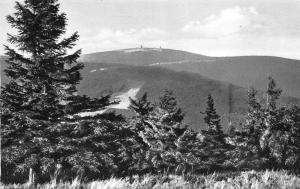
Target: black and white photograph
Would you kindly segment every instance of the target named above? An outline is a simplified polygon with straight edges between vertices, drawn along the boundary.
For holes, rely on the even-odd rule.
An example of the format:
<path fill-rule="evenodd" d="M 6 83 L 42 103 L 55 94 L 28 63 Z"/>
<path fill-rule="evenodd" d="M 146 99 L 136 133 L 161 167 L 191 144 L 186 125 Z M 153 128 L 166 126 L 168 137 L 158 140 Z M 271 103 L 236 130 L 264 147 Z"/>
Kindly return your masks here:
<path fill-rule="evenodd" d="M 0 0 L 0 68 L 1 72 L 0 185 L 1 189 L 197 189 L 300 189 L 300 0 Z"/>

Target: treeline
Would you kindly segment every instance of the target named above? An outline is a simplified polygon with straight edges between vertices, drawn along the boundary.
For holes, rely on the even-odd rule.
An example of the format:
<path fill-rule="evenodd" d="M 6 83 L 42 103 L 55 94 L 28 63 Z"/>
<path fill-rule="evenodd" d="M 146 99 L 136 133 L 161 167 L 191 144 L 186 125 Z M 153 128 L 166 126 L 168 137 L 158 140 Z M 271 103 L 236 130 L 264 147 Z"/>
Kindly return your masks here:
<path fill-rule="evenodd" d="M 174 94 L 167 89 L 156 103 L 148 101 L 147 94 L 136 100 L 131 99 L 130 109 L 135 112 L 135 116 L 127 120 L 123 116 L 112 113 L 104 113 L 96 116 L 84 117 L 80 116 L 80 112 L 91 112 L 104 110 L 112 104 L 109 96 L 94 99 L 77 93 L 76 85 L 81 81 L 80 71 L 84 66 L 76 61 L 80 55 L 80 50 L 68 55 L 79 37 L 77 33 L 65 38 L 66 15 L 59 12 L 59 4 L 57 0 L 27 0 L 22 4 L 17 2 L 15 7 L 16 11 L 12 16 L 8 16 L 7 20 L 17 31 L 15 35 L 8 35 L 8 40 L 16 49 L 5 45 L 8 66 L 5 73 L 11 80 L 1 88 L 1 182 L 26 182 L 30 171 L 34 174 L 33 182 L 42 183 L 54 178 L 61 180 L 69 180 L 79 176 L 87 180 L 111 178 L 111 176 L 122 177 L 149 173 L 154 174 L 170 173 L 174 174 L 193 173 L 207 173 L 215 171 L 253 169 L 286 169 L 296 172 L 300 169 L 300 108 L 296 106 L 292 107 L 279 107 L 276 103 L 282 91 L 276 88 L 274 80 L 270 77 L 266 95 L 266 103 L 261 103 L 254 88 L 249 91 L 248 113 L 241 129 L 232 129 L 229 134 L 223 132 L 219 116 L 216 111 L 212 96 L 208 96 L 206 109 L 204 113 L 207 129 L 197 132 L 188 127 L 184 122 L 184 114 L 177 104 Z"/>
<path fill-rule="evenodd" d="M 269 77 L 269 85 L 265 94 L 266 100 L 262 104 L 257 96 L 257 91 L 250 89 L 248 93 L 248 111 L 244 122 L 237 124 L 236 129 L 231 129 L 229 133 L 225 133 L 220 123 L 220 118 L 216 111 L 212 96 L 208 95 L 204 119 L 207 129 L 196 132 L 184 123 L 184 114 L 177 104 L 176 98 L 172 91 L 166 89 L 155 103 L 148 101 L 146 92 L 141 98 L 135 100 L 131 99 L 130 109 L 135 112 L 135 116 L 127 120 L 121 116 L 113 113 L 99 115 L 94 117 L 85 117 L 75 116 L 63 122 L 58 122 L 48 127 L 40 138 L 35 137 L 26 139 L 31 142 L 31 146 L 25 147 L 21 138 L 14 135 L 7 135 L 8 131 L 3 128 L 2 151 L 2 172 L 4 181 L 9 182 L 15 181 L 26 182 L 29 168 L 34 168 L 38 182 L 48 181 L 54 175 L 57 179 L 68 180 L 80 176 L 88 180 L 109 178 L 113 176 L 120 177 L 148 174 L 205 174 L 217 171 L 230 171 L 276 169 L 285 169 L 298 173 L 300 169 L 300 107 L 278 107 L 276 102 L 282 90 L 277 89 L 273 79 Z M 11 141 L 18 141 L 20 146 L 12 145 Z M 19 129 L 13 132 L 20 132 Z M 30 131 L 22 130 L 26 133 Z"/>

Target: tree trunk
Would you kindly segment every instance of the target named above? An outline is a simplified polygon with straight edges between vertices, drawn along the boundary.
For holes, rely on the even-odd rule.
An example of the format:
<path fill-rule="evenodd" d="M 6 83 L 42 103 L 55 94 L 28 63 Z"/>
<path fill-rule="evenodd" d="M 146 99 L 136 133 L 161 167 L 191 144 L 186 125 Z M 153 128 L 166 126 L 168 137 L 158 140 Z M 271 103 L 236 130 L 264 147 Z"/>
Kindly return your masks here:
<path fill-rule="evenodd" d="M 28 185 L 32 187 L 35 186 L 36 186 L 37 183 L 36 182 L 35 173 L 31 167 L 29 171 Z"/>

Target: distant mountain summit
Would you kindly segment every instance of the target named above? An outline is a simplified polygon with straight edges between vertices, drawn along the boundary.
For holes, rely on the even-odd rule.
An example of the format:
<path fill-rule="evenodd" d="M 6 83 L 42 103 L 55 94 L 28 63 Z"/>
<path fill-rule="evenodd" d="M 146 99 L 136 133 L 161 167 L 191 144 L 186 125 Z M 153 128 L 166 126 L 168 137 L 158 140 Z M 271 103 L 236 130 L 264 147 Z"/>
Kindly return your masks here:
<path fill-rule="evenodd" d="M 183 51 L 169 49 L 155 48 L 134 48 L 130 49 L 127 49 L 111 51 L 102 52 L 87 54 L 83 55 L 78 61 L 93 63 L 110 63 L 130 65 L 134 65 L 143 66 L 161 62 L 184 61 L 197 61 L 211 59 L 210 57 Z"/>

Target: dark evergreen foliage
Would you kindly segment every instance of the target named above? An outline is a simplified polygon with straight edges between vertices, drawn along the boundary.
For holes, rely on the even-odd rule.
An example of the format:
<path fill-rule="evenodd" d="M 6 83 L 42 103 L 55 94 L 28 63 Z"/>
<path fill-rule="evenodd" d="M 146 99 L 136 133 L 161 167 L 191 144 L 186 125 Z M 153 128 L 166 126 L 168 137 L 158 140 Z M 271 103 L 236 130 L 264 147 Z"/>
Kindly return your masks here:
<path fill-rule="evenodd" d="M 182 123 L 184 116 L 184 115 L 181 109 L 177 107 L 177 100 L 173 93 L 173 91 L 166 89 L 162 92 L 164 93 L 159 97 L 159 108 L 166 111 L 167 113 L 167 114 L 164 119 L 163 122 L 169 125 L 171 125 L 175 123 L 179 123 L 178 124 Z"/>
<path fill-rule="evenodd" d="M 182 123 L 183 115 L 177 105 L 176 99 L 170 91 L 165 91 L 164 95 L 159 100 L 158 104 L 153 104 L 147 100 L 145 94 L 139 99 L 135 100 L 131 100 L 131 104 L 130 106 L 139 116 L 133 118 L 130 122 L 131 127 L 137 131 L 139 140 L 144 148 L 144 171 L 148 170 L 148 172 L 156 173 L 168 171 L 175 170 L 178 163 L 176 156 L 177 148 L 175 143 L 178 138 L 187 129 Z M 148 112 L 143 114 L 139 112 Z"/>
<path fill-rule="evenodd" d="M 136 100 L 130 98 L 130 104 L 129 108 L 134 111 L 137 115 L 143 117 L 149 115 L 150 112 L 153 111 L 154 108 L 152 103 L 148 101 L 147 97 L 147 93 L 144 93 L 142 97 L 140 99 Z"/>
<path fill-rule="evenodd" d="M 165 90 L 156 105 L 149 101 L 146 93 L 136 100 L 130 99 L 130 107 L 137 115 L 127 121 L 120 115 L 116 115 L 112 112 L 94 116 L 82 116 L 80 112 L 92 112 L 105 109 L 112 103 L 109 96 L 94 98 L 77 95 L 76 85 L 81 81 L 80 71 L 84 66 L 76 62 L 81 50 L 68 54 L 79 37 L 77 32 L 67 38 L 62 38 L 66 31 L 66 15 L 59 12 L 59 4 L 57 0 L 25 0 L 23 4 L 17 2 L 15 7 L 16 13 L 7 17 L 7 21 L 19 32 L 15 35 L 8 35 L 8 40 L 16 49 L 5 45 L 8 68 L 4 71 L 11 80 L 1 89 L 1 136 L 2 174 L 5 182 L 23 182 L 27 181 L 21 176 L 27 175 L 30 168 L 36 173 L 38 183 L 49 179 L 55 171 L 59 179 L 69 180 L 79 175 L 87 179 L 102 179 L 114 176 L 120 177 L 147 174 L 174 173 L 178 174 L 212 172 L 220 170 L 237 169 L 286 169 L 300 172 L 300 107 L 279 107 L 277 103 L 282 91 L 278 89 L 274 80 L 270 76 L 268 87 L 265 94 L 267 98 L 265 105 L 258 100 L 258 92 L 252 88 L 248 91 L 248 110 L 242 130 L 237 130 L 237 126 L 233 125 L 229 135 L 225 134 L 220 123 L 220 117 L 217 113 L 212 95 L 208 96 L 204 120 L 209 129 L 197 132 L 187 127 L 184 122 L 184 114 L 178 105 L 176 98 L 171 90 Z"/>
<path fill-rule="evenodd" d="M 265 106 L 259 103 L 257 99 L 257 91 L 250 89 L 248 96 L 248 103 L 249 107 L 245 125 L 242 132 L 238 132 L 233 136 L 231 137 L 231 141 L 235 147 L 229 154 L 233 157 L 230 160 L 233 165 L 238 168 L 267 169 L 265 168 L 274 169 L 281 169 L 300 170 L 296 168 L 299 163 L 299 129 L 300 126 L 299 121 L 299 107 L 277 107 L 276 101 L 279 97 L 281 93 L 281 90 L 277 88 L 275 81 L 269 76 L 269 81 L 268 88 L 266 93 L 267 97 L 267 102 Z"/>
<path fill-rule="evenodd" d="M 225 140 L 226 135 L 224 133 L 220 123 L 220 116 L 218 115 L 214 106 L 214 101 L 211 95 L 208 95 L 207 104 L 207 106 L 204 119 L 206 124 L 208 125 L 208 129 L 206 130 L 202 130 L 201 132 L 204 138 L 202 144 L 202 148 L 205 153 L 202 158 L 202 163 L 204 168 L 213 170 L 222 169 L 224 163 L 226 159 L 226 157 L 225 153 L 228 151 L 229 147 Z"/>
<path fill-rule="evenodd" d="M 278 100 L 282 92 L 282 90 L 278 88 L 275 87 L 277 87 L 275 81 L 272 77 L 269 76 L 268 79 L 269 80 L 267 92 L 266 91 L 267 95 L 267 105 L 269 109 L 274 110 L 276 109 L 276 100 Z"/>
<path fill-rule="evenodd" d="M 182 123 L 184 118 L 184 114 L 182 111 L 182 109 L 177 106 L 177 100 L 175 96 L 171 90 L 166 89 L 162 92 L 164 93 L 159 97 L 158 107 L 163 111 L 164 111 L 164 115 L 162 119 L 162 122 L 167 125 L 172 127 L 177 137 L 178 137 L 183 134 L 183 133 L 186 129 L 186 127 L 184 127 Z"/>
<path fill-rule="evenodd" d="M 223 132 L 221 128 L 220 121 L 220 117 L 216 112 L 216 110 L 214 106 L 214 101 L 211 95 L 209 93 L 207 101 L 207 108 L 206 108 L 204 120 L 205 122 L 208 126 L 208 131 L 211 132 L 215 133 L 219 133 Z"/>
<path fill-rule="evenodd" d="M 36 174 L 37 182 L 42 182 L 42 176 L 48 177 L 57 167 L 66 165 L 59 163 L 68 161 L 74 170 L 80 171 L 89 167 L 93 172 L 99 163 L 92 152 L 86 153 L 78 148 L 78 144 L 70 141 L 74 141 L 77 135 L 72 135 L 68 129 L 83 128 L 78 126 L 79 122 L 75 119 L 71 120 L 68 118 L 73 117 L 78 113 L 84 111 L 93 111 L 101 109 L 110 104 L 108 96 L 98 99 L 91 99 L 86 96 L 81 96 L 77 95 L 76 86 L 81 79 L 79 70 L 83 68 L 82 64 L 76 62 L 80 54 L 80 50 L 74 52 L 70 54 L 67 54 L 74 46 L 78 38 L 78 34 L 74 32 L 70 37 L 62 38 L 66 31 L 66 15 L 59 12 L 59 3 L 55 0 L 25 0 L 23 4 L 16 2 L 16 12 L 12 15 L 7 16 L 8 23 L 17 30 L 17 35 L 12 35 L 8 34 L 8 41 L 17 48 L 15 49 L 5 45 L 8 68 L 4 71 L 10 79 L 9 83 L 2 87 L 1 94 L 1 100 L 2 160 L 4 167 L 13 167 L 15 173 L 27 172 L 31 167 Z M 86 138 L 89 132 L 83 133 L 77 142 L 83 142 Z M 97 119 L 94 124 L 99 123 Z M 4 172 L 10 170 L 1 170 Z"/>
<path fill-rule="evenodd" d="M 232 155 L 233 164 L 238 167 L 241 168 L 247 167 L 256 168 L 256 169 L 265 167 L 267 164 L 268 158 L 266 158 L 268 153 L 267 151 L 268 149 L 261 146 L 260 139 L 263 134 L 264 130 L 264 117 L 263 108 L 257 100 L 257 91 L 251 87 L 248 93 L 248 111 L 246 119 L 246 123 L 244 125 L 243 129 L 243 133 L 238 134 L 234 137 L 236 141 L 237 145 L 235 151 Z"/>
<path fill-rule="evenodd" d="M 203 168 L 202 164 L 201 157 L 203 157 L 203 153 L 205 153 L 202 149 L 203 136 L 199 133 L 196 132 L 191 129 L 187 129 L 177 140 L 175 143 L 177 147 L 177 151 L 178 151 L 176 156 L 178 163 L 178 164 L 175 171 L 176 174 L 181 174 L 185 173 L 190 172 L 196 173 L 199 169 Z"/>

